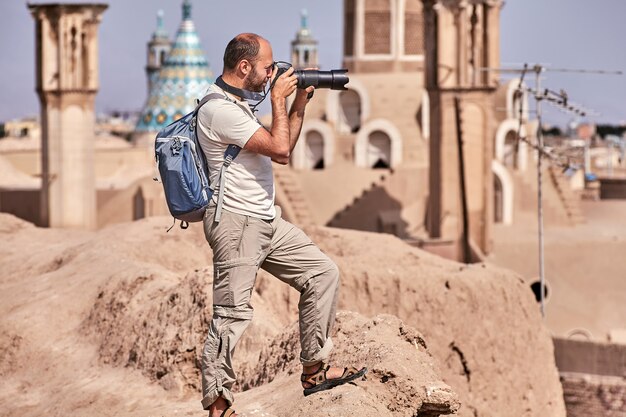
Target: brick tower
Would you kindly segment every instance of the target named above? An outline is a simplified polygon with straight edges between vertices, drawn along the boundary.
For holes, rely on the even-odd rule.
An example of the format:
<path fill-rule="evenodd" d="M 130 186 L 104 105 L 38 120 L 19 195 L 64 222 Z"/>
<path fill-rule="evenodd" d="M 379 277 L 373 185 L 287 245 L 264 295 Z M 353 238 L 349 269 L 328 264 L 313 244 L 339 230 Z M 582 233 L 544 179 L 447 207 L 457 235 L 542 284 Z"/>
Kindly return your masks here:
<path fill-rule="evenodd" d="M 424 58 L 423 21 L 422 4 L 421 0 L 344 0 L 344 67 L 353 72 L 402 72 L 422 70 Z"/>
<path fill-rule="evenodd" d="M 472 248 L 472 257 L 491 251 L 491 234 L 493 214 L 493 181 L 491 167 L 496 124 L 495 117 L 494 93 L 498 83 L 497 73 L 485 69 L 499 66 L 499 16 L 502 0 L 424 0 L 425 36 L 426 87 L 430 100 L 430 159 L 428 229 L 431 237 L 451 241 L 455 244 L 456 258 L 462 259 L 463 216 L 460 181 L 459 147 L 457 141 L 457 120 L 455 114 L 455 96 L 460 100 L 464 160 L 469 243 Z"/>
<path fill-rule="evenodd" d="M 41 218 L 42 224 L 52 227 L 85 228 L 96 228 L 96 201 L 94 163 L 94 127 L 95 121 L 94 102 L 98 87 L 98 28 L 102 14 L 108 6 L 104 4 L 32 4 L 27 6 L 36 22 L 36 89 L 41 103 L 42 137 L 42 167 Z"/>

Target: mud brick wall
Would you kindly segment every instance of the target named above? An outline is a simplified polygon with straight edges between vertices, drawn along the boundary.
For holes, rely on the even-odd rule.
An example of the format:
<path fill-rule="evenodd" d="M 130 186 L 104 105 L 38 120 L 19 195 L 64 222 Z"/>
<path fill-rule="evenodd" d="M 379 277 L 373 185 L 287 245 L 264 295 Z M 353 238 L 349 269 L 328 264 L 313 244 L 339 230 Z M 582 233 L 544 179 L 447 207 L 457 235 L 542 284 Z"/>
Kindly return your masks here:
<path fill-rule="evenodd" d="M 600 178 L 600 195 L 601 199 L 626 199 L 626 179 L 622 178 Z"/>
<path fill-rule="evenodd" d="M 592 416 L 613 417 L 626 417 L 626 345 L 613 344 L 561 339 L 555 338 L 554 344 L 556 364 L 559 371 L 568 417 L 588 417 Z"/>
<path fill-rule="evenodd" d="M 576 373 L 561 373 L 560 377 L 563 389 L 565 402 L 567 413 L 567 417 L 589 417 L 593 416 L 612 417 L 626 417 L 626 379 L 622 377 L 607 376 L 587 375 Z"/>

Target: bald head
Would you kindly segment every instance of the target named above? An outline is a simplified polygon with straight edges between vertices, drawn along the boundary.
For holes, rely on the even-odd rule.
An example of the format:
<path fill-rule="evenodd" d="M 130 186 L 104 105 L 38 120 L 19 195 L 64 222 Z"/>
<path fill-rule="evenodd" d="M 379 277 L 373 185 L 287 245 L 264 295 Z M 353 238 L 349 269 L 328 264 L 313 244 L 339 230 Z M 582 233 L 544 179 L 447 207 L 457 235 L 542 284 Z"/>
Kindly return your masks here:
<path fill-rule="evenodd" d="M 229 42 L 225 50 L 223 61 L 224 63 L 224 67 L 223 72 L 228 72 L 233 71 L 242 60 L 247 60 L 250 64 L 254 65 L 258 57 L 262 42 L 267 42 L 265 39 L 258 35 L 253 33 L 243 33 L 238 35 Z"/>

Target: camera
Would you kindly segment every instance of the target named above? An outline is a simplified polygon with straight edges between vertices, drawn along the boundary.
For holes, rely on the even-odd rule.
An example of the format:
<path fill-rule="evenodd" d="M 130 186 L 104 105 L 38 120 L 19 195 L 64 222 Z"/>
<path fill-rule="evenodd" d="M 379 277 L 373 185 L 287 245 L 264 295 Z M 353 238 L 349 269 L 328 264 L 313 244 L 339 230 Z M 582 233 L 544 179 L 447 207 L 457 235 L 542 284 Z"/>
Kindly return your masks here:
<path fill-rule="evenodd" d="M 330 71 L 310 70 L 295 70 L 294 73 L 297 79 L 297 88 L 301 89 L 305 89 L 310 86 L 317 88 L 326 88 L 334 90 L 348 90 L 345 86 L 349 81 L 349 77 L 345 74 L 349 71 L 346 69 L 335 69 Z M 274 63 L 277 67 L 276 78 L 288 70 L 292 65 L 286 62 L 280 61 Z"/>

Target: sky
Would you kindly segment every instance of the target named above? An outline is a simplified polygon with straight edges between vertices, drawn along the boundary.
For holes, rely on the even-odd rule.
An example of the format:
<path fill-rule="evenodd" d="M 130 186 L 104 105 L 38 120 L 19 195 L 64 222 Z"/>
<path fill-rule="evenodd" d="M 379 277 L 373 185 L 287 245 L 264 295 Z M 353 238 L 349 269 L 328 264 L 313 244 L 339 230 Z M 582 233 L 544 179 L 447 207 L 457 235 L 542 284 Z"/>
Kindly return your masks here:
<path fill-rule="evenodd" d="M 584 120 L 600 123 L 626 123 L 626 75 L 609 75 L 556 72 L 549 69 L 626 70 L 626 54 L 623 43 L 626 38 L 626 0 L 507 0 L 501 12 L 501 67 L 521 67 L 524 63 L 545 65 L 549 70 L 542 74 L 541 84 L 555 91 L 565 89 L 571 101 L 597 112 Z M 308 9 L 310 29 L 318 42 L 321 69 L 341 68 L 342 54 L 343 0 L 232 0 L 228 1 L 194 0 L 192 16 L 211 67 L 216 76 L 221 74 L 223 48 L 233 36 L 241 32 L 256 32 L 272 42 L 275 60 L 290 60 L 290 43 L 299 27 L 301 9 Z M 147 98 L 146 63 L 146 44 L 155 28 L 157 9 L 165 12 L 164 25 L 172 39 L 181 20 L 181 0 L 109 0 L 99 31 L 100 53 L 100 88 L 96 101 L 97 113 L 116 111 L 139 111 Z M 35 57 L 34 22 L 23 0 L 0 0 L 0 14 L 3 18 L 0 27 L 0 122 L 39 114 L 39 105 L 35 90 Z M 544 105 L 543 122 L 564 126 L 576 117 Z M 74 0 L 73 3 L 93 3 L 97 1 Z M 530 76 L 528 84 L 535 84 Z"/>

